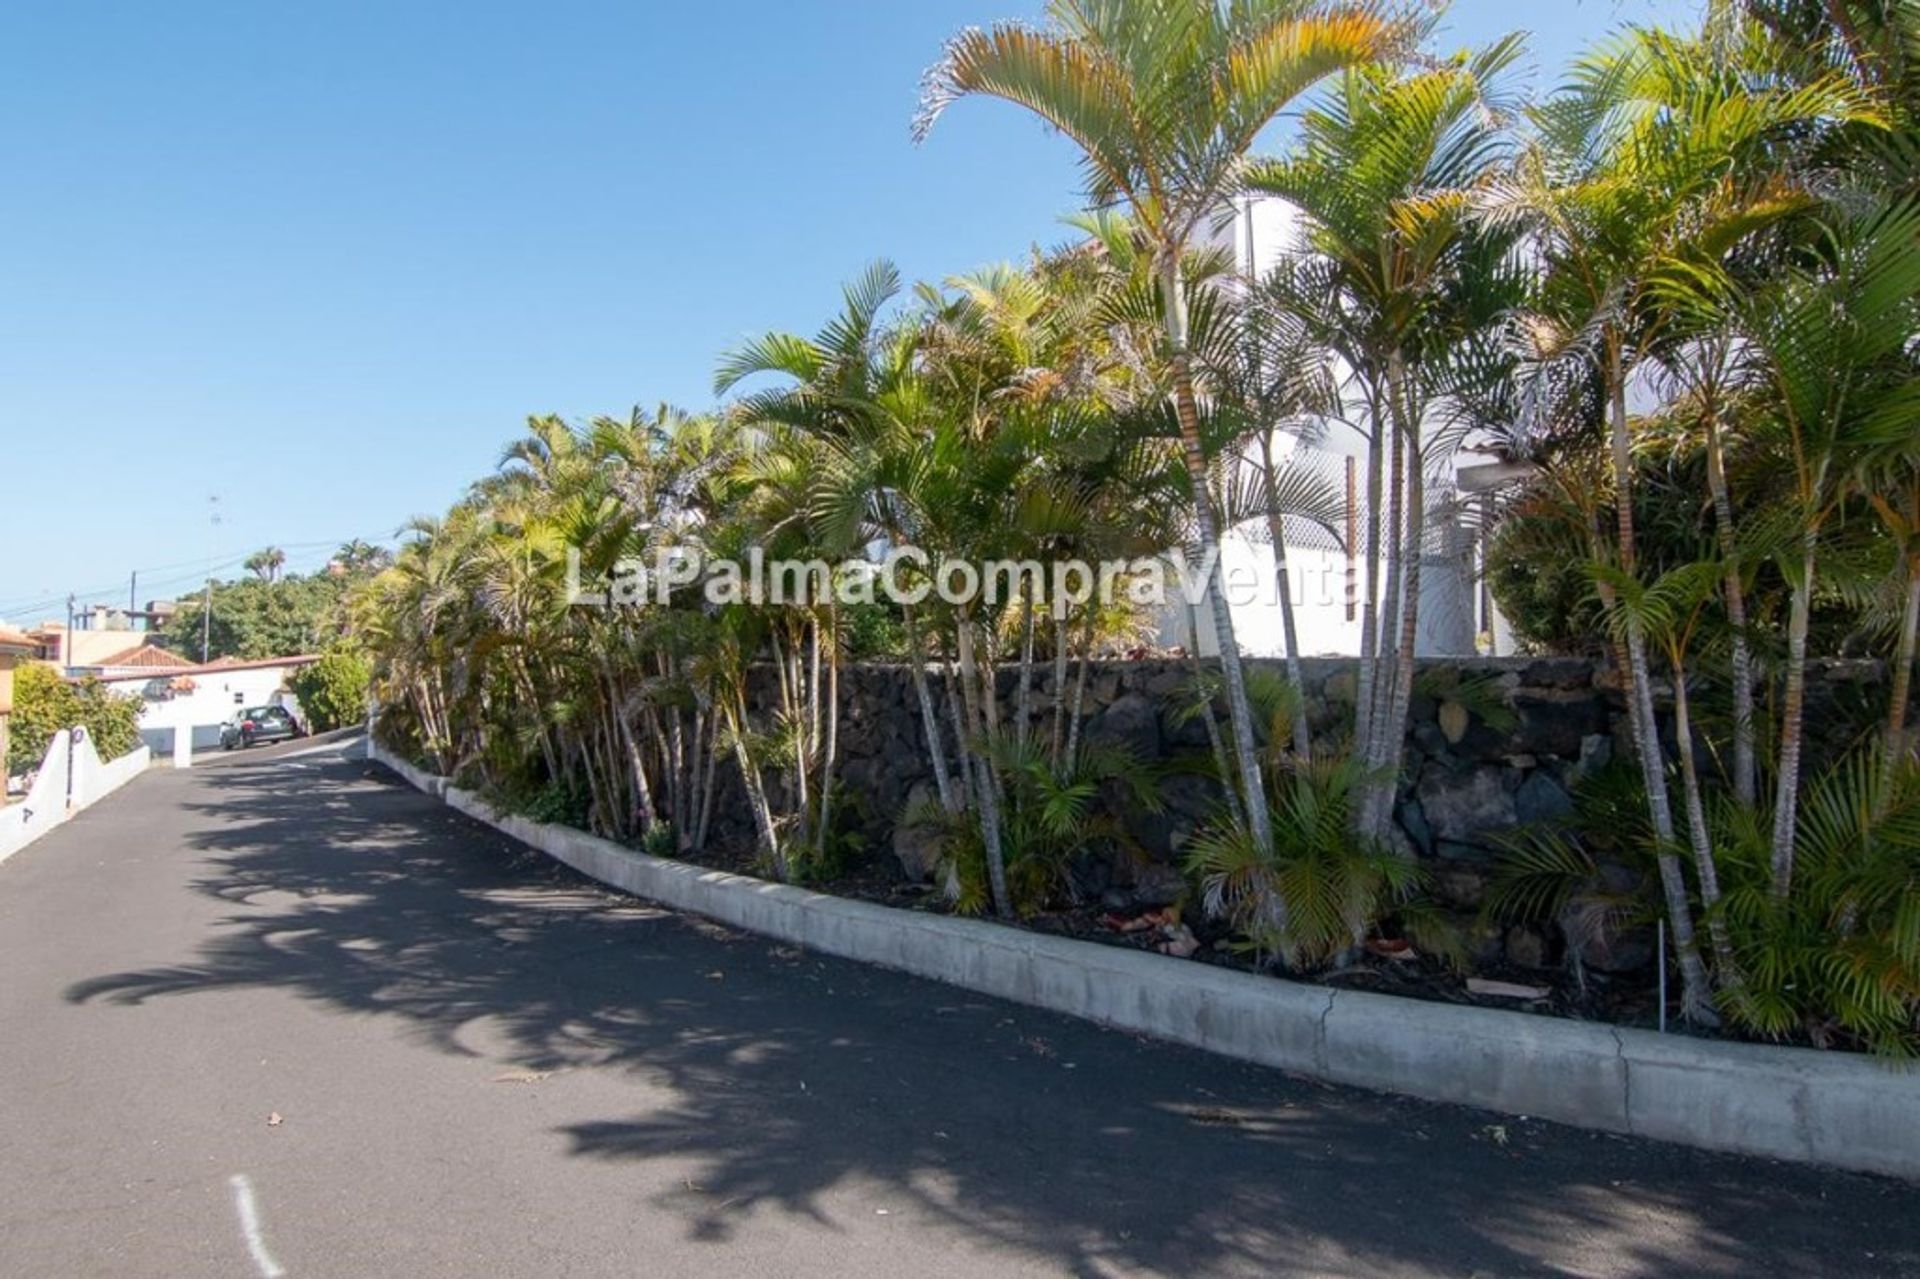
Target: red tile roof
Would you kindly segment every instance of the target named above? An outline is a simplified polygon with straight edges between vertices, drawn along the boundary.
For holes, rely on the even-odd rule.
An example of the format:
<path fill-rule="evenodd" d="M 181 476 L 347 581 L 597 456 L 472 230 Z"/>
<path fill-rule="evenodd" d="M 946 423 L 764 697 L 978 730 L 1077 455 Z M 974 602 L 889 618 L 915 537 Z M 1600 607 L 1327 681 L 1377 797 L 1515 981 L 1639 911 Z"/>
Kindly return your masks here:
<path fill-rule="evenodd" d="M 195 665 L 187 659 L 150 643 L 145 643 L 112 655 L 89 665 L 107 669 L 134 669 L 177 670 L 190 669 Z"/>
<path fill-rule="evenodd" d="M 224 671 L 252 669 L 280 666 L 303 666 L 319 661 L 319 654 L 300 654 L 260 659 L 243 659 L 230 655 L 202 664 L 190 666 L 194 672 L 212 673 Z"/>
<path fill-rule="evenodd" d="M 319 654 L 303 654 L 268 658 L 245 660 L 230 656 L 202 664 L 179 659 L 179 664 L 156 665 L 152 669 L 179 676 L 211 676 L 239 671 L 276 667 L 301 667 L 319 661 Z M 106 668 L 102 677 L 110 682 L 124 681 L 143 677 L 137 668 L 115 667 L 109 663 L 100 663 L 89 669 Z"/>

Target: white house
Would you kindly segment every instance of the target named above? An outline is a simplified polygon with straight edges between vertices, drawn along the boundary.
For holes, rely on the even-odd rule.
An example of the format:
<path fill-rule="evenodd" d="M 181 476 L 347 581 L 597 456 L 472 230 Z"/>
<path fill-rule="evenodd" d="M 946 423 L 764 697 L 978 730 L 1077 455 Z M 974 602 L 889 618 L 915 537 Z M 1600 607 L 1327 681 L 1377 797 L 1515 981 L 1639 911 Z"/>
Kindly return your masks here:
<path fill-rule="evenodd" d="M 82 673 L 94 674 L 116 691 L 139 696 L 145 702 L 138 727 L 143 741 L 157 752 L 171 750 L 175 727 L 191 728 L 194 750 L 218 746 L 220 726 L 239 710 L 255 706 L 284 705 L 305 720 L 287 683 L 295 671 L 318 660 L 317 655 L 302 655 L 245 661 L 231 658 L 196 665 L 163 650 L 147 646 L 114 656 L 111 661 Z"/>
<path fill-rule="evenodd" d="M 1287 467 L 1309 469 L 1344 500 L 1346 518 L 1330 531 L 1299 520 L 1287 520 L 1287 557 L 1300 651 L 1303 656 L 1355 655 L 1360 651 L 1362 602 L 1366 592 L 1364 546 L 1346 547 L 1347 540 L 1364 538 L 1367 441 L 1354 429 L 1332 422 L 1311 442 L 1283 429 L 1273 436 L 1274 453 Z M 1477 544 L 1466 498 L 1454 482 L 1457 471 L 1484 459 L 1467 454 L 1448 460 L 1429 481 L 1426 546 L 1422 560 L 1418 652 L 1432 656 L 1472 656 L 1488 631 L 1498 647 L 1507 630 L 1478 589 Z M 1276 656 L 1284 653 L 1284 632 L 1267 533 L 1263 524 L 1230 532 L 1224 540 L 1221 563 L 1239 646 L 1251 656 Z M 1277 198 L 1258 197 L 1236 201 L 1231 219 L 1209 233 L 1207 244 L 1231 253 L 1240 274 L 1266 276 L 1302 247 L 1303 218 L 1297 207 Z M 1162 642 L 1186 644 L 1187 620 L 1175 614 L 1162 622 Z M 1210 618 L 1202 607 L 1198 619 L 1201 651 L 1217 652 Z"/>

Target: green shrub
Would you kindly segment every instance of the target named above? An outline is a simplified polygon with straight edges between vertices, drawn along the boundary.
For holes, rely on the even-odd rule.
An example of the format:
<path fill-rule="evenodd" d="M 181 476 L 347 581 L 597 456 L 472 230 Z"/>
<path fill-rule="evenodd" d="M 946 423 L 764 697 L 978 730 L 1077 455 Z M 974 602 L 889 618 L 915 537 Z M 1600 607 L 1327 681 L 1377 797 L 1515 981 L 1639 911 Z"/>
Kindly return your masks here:
<path fill-rule="evenodd" d="M 138 698 L 113 692 L 107 685 L 90 677 L 74 684 L 64 680 L 50 667 L 35 662 L 15 671 L 14 696 L 6 769 L 9 774 L 20 774 L 39 765 L 54 734 L 66 728 L 85 727 L 101 760 L 114 760 L 139 746 L 138 722 L 143 703 Z"/>
<path fill-rule="evenodd" d="M 1145 854 L 1117 814 L 1101 809 L 1101 794 L 1124 795 L 1136 811 L 1155 813 L 1161 810 L 1156 771 L 1122 746 L 1084 743 L 1070 773 L 1056 775 L 1041 744 L 998 741 L 989 748 L 1003 789 L 1001 812 L 1003 862 L 1009 896 L 1016 914 L 1025 919 L 1073 896 L 1070 867 L 1080 854 L 1105 847 L 1144 862 Z M 931 806 L 917 818 L 945 829 L 945 878 L 956 914 L 982 914 L 991 906 L 984 843 L 978 821 Z"/>
<path fill-rule="evenodd" d="M 1735 950 L 1738 977 L 1722 984 L 1721 1004 L 1738 1026 L 1768 1039 L 1803 1035 L 1819 1046 L 1860 1046 L 1891 1057 L 1920 1057 L 1920 768 L 1907 761 L 1884 773 L 1878 752 L 1866 750 L 1806 782 L 1796 821 L 1796 862 L 1791 891 L 1783 901 L 1771 893 L 1771 812 L 1721 803 L 1710 816 L 1725 895 L 1723 907 Z"/>
<path fill-rule="evenodd" d="M 368 660 L 356 650 L 336 646 L 316 662 L 296 672 L 288 682 L 307 717 L 309 730 L 322 732 L 360 722 L 365 718 L 371 669 Z"/>
<path fill-rule="evenodd" d="M 1447 955 L 1454 949 L 1419 903 L 1425 873 L 1412 862 L 1353 835 L 1353 806 L 1366 773 L 1353 761 L 1328 757 L 1305 767 L 1269 768 L 1267 780 L 1274 821 L 1274 843 L 1265 849 L 1252 839 L 1243 823 L 1225 817 L 1199 834 L 1189 847 L 1185 867 L 1202 885 L 1202 901 L 1209 915 L 1227 921 L 1257 956 L 1277 956 L 1293 969 L 1316 969 L 1363 942 L 1391 916 L 1401 916 L 1403 926 L 1420 926 L 1425 947 Z"/>

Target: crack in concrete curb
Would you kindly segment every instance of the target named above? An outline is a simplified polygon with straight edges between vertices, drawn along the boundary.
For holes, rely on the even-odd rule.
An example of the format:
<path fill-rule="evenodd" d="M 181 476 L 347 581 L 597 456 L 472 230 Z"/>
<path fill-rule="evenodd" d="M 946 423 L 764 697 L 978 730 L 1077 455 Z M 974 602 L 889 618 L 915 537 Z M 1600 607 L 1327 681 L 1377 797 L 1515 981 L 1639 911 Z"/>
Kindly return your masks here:
<path fill-rule="evenodd" d="M 1625 1041 L 1618 1027 L 1607 1027 L 1613 1039 L 1621 1074 L 1622 1106 L 1622 1119 L 1625 1133 L 1635 1134 L 1632 1094 L 1632 1065 L 1627 1053 Z"/>

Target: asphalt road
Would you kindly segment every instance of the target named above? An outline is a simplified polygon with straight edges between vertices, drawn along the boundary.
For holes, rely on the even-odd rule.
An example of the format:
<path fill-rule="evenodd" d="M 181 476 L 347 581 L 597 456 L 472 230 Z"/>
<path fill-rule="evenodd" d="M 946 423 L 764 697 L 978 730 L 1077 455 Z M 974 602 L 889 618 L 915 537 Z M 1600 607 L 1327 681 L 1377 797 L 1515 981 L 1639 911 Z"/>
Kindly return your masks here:
<path fill-rule="evenodd" d="M 340 753 L 297 753 L 300 744 L 145 777 L 0 866 L 0 1276 L 337 1276 L 1275 1274 L 1920 1274 L 1920 1187 L 1685 1150 L 1317 1085 L 774 944 L 606 893 Z"/>

